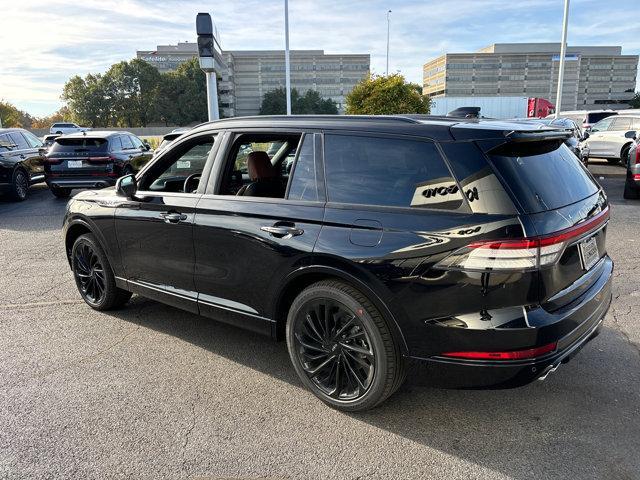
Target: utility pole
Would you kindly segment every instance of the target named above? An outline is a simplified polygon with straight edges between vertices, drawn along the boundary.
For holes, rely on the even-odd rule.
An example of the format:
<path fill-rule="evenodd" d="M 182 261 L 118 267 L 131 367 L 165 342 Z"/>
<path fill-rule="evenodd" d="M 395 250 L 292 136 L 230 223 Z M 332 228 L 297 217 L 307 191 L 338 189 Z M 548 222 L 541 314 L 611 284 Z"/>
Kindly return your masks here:
<path fill-rule="evenodd" d="M 215 39 L 213 33 L 213 27 L 211 17 L 208 13 L 198 13 L 196 19 L 196 25 L 198 46 L 199 62 L 201 69 L 205 72 L 206 79 L 208 114 L 209 121 L 211 121 L 219 119 L 219 113 L 217 87 L 216 67 L 215 56 Z"/>
<path fill-rule="evenodd" d="M 385 76 L 388 76 L 389 72 L 389 48 L 390 26 L 390 14 L 393 11 L 389 10 L 388 9 L 387 16 L 387 36 L 386 57 L 386 72 Z"/>
<path fill-rule="evenodd" d="M 564 71 L 566 50 L 567 36 L 568 25 L 569 5 L 570 0 L 565 0 L 564 9 L 564 13 L 562 35 L 560 56 L 559 63 L 559 69 L 556 102 L 555 118 L 557 118 L 561 109 L 561 105 L 563 88 Z"/>
<path fill-rule="evenodd" d="M 289 44 L 289 33 L 288 10 L 288 0 L 284 0 L 285 18 L 285 76 L 286 98 L 286 114 L 291 115 L 291 96 L 290 73 L 290 67 Z"/>

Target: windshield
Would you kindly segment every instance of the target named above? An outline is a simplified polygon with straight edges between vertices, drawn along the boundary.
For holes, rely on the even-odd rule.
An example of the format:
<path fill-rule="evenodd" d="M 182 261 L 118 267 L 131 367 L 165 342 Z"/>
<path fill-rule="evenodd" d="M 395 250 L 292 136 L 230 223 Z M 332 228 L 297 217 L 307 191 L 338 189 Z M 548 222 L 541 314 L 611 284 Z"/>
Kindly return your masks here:
<path fill-rule="evenodd" d="M 592 195 L 598 191 L 598 186 L 587 172 L 575 155 L 563 144 L 557 147 L 557 143 L 547 142 L 536 142 L 540 144 L 535 147 L 530 146 L 518 147 L 520 151 L 515 151 L 509 145 L 490 155 L 493 164 L 517 199 L 525 213 L 537 213 L 542 211 L 553 210 L 582 200 Z"/>

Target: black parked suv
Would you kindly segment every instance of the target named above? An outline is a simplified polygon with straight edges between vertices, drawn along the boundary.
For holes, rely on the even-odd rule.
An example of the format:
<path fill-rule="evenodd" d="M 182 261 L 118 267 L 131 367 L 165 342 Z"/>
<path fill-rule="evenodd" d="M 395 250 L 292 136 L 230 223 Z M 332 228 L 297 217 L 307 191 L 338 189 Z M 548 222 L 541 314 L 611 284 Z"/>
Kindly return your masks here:
<path fill-rule="evenodd" d="M 91 131 L 65 135 L 56 138 L 50 147 L 46 157 L 45 165 L 46 181 L 55 197 L 68 197 L 73 188 L 102 188 L 114 185 L 118 177 L 136 172 L 150 160 L 153 154 L 149 146 L 133 134 L 126 132 L 104 131 Z"/>
<path fill-rule="evenodd" d="M 23 129 L 15 128 L 0 129 L 0 193 L 7 194 L 14 200 L 22 201 L 26 199 L 30 185 L 44 181 L 44 173 L 43 166 L 45 151 L 44 144 L 34 135 Z"/>
<path fill-rule="evenodd" d="M 605 194 L 563 142 L 569 133 L 532 124 L 406 116 L 400 117 L 296 116 L 227 119 L 198 126 L 178 139 L 137 174 L 120 177 L 114 189 L 82 192 L 70 202 L 64 223 L 66 250 L 81 296 L 93 309 L 104 310 L 123 306 L 134 292 L 195 313 L 286 340 L 291 360 L 303 383 L 324 402 L 341 410 L 363 410 L 380 404 L 402 384 L 408 359 L 437 367 L 453 387 L 518 386 L 546 376 L 596 335 L 610 303 L 613 265 L 605 246 L 609 208 Z"/>

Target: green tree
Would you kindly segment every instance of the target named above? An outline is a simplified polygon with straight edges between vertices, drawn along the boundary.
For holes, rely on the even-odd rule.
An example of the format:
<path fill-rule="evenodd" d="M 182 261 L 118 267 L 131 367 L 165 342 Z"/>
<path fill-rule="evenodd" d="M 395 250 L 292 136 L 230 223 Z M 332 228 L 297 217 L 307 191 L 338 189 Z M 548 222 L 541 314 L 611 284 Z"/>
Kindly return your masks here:
<path fill-rule="evenodd" d="M 66 102 L 70 117 L 65 120 L 71 120 L 83 125 L 91 126 L 93 128 L 100 126 L 108 126 L 112 115 L 112 106 L 108 92 L 109 90 L 109 79 L 99 74 L 89 74 L 84 78 L 76 75 L 66 82 L 61 96 L 62 100 Z"/>
<path fill-rule="evenodd" d="M 19 109 L 12 104 L 6 101 L 0 99 L 0 122 L 3 127 L 13 127 L 30 128 L 35 120 L 31 115 Z"/>
<path fill-rule="evenodd" d="M 176 70 L 162 75 L 158 91 L 156 106 L 156 112 L 159 119 L 167 125 L 187 125 L 207 121 L 208 115 L 206 85 L 206 78 L 199 66 L 198 59 L 195 58 L 179 65 Z"/>
<path fill-rule="evenodd" d="M 358 83 L 346 98 L 346 114 L 383 115 L 411 113 L 428 114 L 430 110 L 430 98 L 421 94 L 421 86 L 406 81 L 403 75 L 397 74 L 386 76 L 376 76 L 372 75 Z"/>
<path fill-rule="evenodd" d="M 638 109 L 640 109 L 640 92 L 636 92 L 634 96 L 629 103 L 631 108 Z"/>
<path fill-rule="evenodd" d="M 116 115 L 118 124 L 130 127 L 139 125 L 146 126 L 155 119 L 156 110 L 155 104 L 161 77 L 157 69 L 145 61 L 138 59 L 134 59 L 128 62 L 124 61 L 113 65 L 105 75 L 105 83 L 103 87 L 103 95 L 110 100 Z"/>
<path fill-rule="evenodd" d="M 323 99 L 317 91 L 313 90 L 307 90 L 304 95 L 300 95 L 296 88 L 291 89 L 291 99 L 292 113 L 297 114 L 337 114 L 338 112 L 336 103 L 330 99 Z M 264 94 L 260 110 L 260 115 L 284 115 L 286 112 L 286 94 L 284 88 L 280 87 Z"/>

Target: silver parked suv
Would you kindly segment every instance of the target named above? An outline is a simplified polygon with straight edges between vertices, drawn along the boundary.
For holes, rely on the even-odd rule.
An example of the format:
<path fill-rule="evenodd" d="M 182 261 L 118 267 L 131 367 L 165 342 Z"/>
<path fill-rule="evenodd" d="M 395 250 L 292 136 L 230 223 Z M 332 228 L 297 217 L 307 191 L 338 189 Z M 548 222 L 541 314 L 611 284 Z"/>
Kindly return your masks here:
<path fill-rule="evenodd" d="M 625 164 L 631 147 L 633 143 L 633 135 L 628 134 L 640 129 L 640 115 L 634 115 L 620 114 L 602 119 L 593 126 L 586 139 L 583 145 L 588 148 L 590 157 L 606 158 L 610 163 L 618 163 L 621 159 Z"/>

